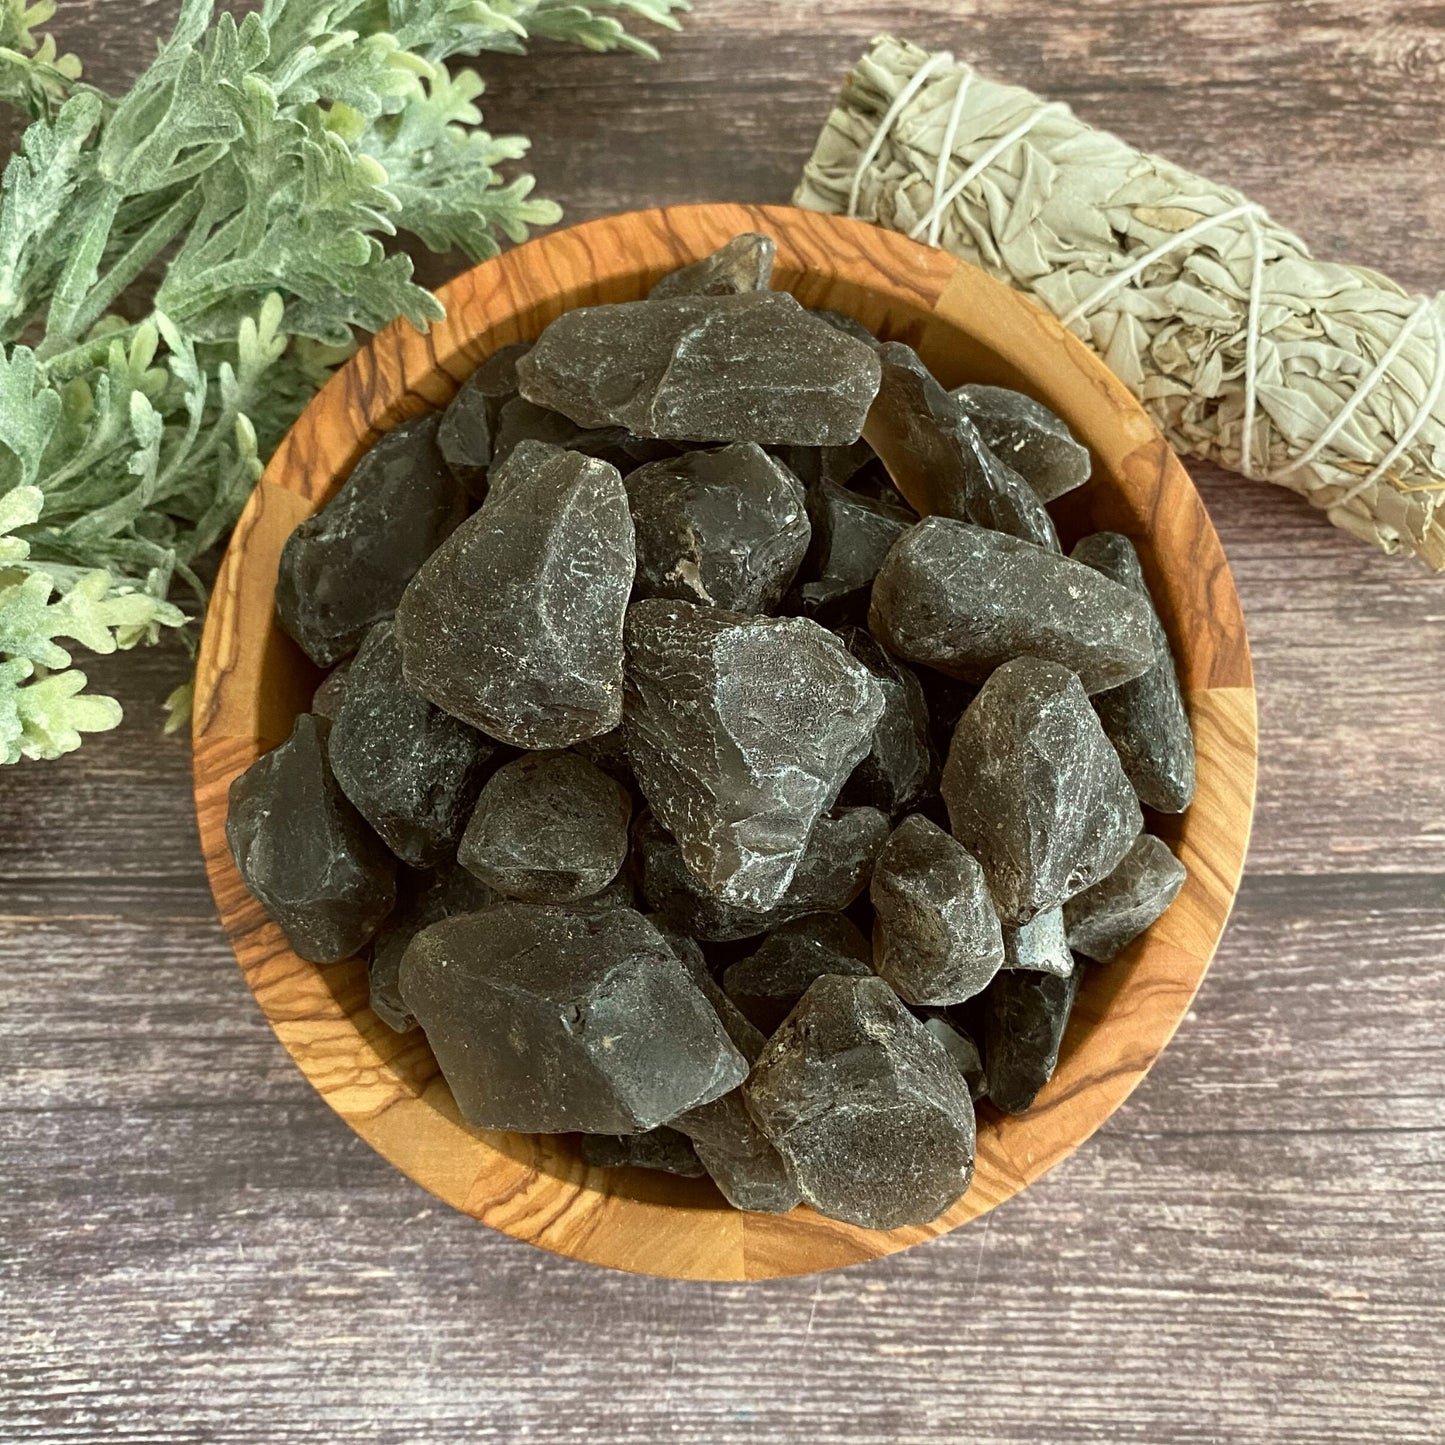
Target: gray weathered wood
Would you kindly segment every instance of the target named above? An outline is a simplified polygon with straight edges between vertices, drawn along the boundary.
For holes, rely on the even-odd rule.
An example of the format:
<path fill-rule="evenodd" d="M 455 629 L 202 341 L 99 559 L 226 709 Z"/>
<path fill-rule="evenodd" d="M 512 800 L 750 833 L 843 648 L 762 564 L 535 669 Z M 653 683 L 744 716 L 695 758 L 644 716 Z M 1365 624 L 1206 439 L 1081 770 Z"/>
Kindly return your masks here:
<path fill-rule="evenodd" d="M 436 1205 L 349 1134 L 300 1079 L 254 1009 L 216 926 L 196 854 L 185 743 L 157 736 L 160 702 L 185 667 L 178 647 L 97 663 L 90 672 L 127 703 L 128 724 L 63 762 L 0 773 L 0 1443 L 130 1440 L 146 1445 L 500 1441 L 908 1442 L 1424 1442 L 1445 1439 L 1445 1051 L 1445 768 L 1445 583 L 1367 552 L 1286 494 L 1197 470 L 1246 602 L 1260 678 L 1262 772 L 1255 843 L 1236 918 L 1193 1014 L 1140 1091 L 1087 1148 L 983 1224 L 856 1272 L 760 1287 L 673 1285 L 592 1271 L 513 1244 Z M 670 199 L 784 199 L 822 119 L 834 81 L 874 31 L 889 27 L 1070 100 L 1084 115 L 1256 194 L 1328 254 L 1372 262 L 1411 286 L 1436 287 L 1445 268 L 1445 133 L 1439 113 L 1445 34 L 1437 8 L 1408 0 L 1163 4 L 1153 0 L 980 0 L 974 5 L 704 0 L 661 64 L 548 50 L 545 64 L 486 56 L 489 121 L 533 135 L 539 188 L 566 201 L 574 218 Z M 75 3 L 61 6 L 60 35 L 103 84 L 119 84 L 148 54 L 175 0 Z"/>

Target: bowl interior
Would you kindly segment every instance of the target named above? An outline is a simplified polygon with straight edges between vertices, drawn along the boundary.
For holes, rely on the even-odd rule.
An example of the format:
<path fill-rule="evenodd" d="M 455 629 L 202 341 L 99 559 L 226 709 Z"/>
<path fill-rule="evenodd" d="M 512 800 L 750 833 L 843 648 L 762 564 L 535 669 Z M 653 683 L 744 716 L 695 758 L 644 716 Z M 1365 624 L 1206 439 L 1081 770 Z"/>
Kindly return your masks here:
<path fill-rule="evenodd" d="M 213 888 L 244 973 L 276 1031 L 323 1097 L 386 1156 L 441 1198 L 521 1239 L 597 1263 L 667 1275 L 748 1279 L 838 1266 L 905 1247 L 966 1221 L 1019 1190 L 1090 1135 L 1143 1075 L 1182 1017 L 1213 952 L 1238 883 L 1252 810 L 1255 751 L 1253 691 L 1243 620 L 1219 543 L 1189 478 L 1132 398 L 1092 354 L 1031 302 L 955 259 L 862 224 L 782 208 L 701 206 L 609 218 L 533 241 L 457 279 L 443 294 L 449 318 L 426 337 L 401 324 L 378 336 L 312 403 L 271 463 L 235 532 L 208 617 L 198 680 L 195 734 L 197 810 Z M 1182 818 L 1148 818 L 1188 864 L 1191 877 L 1174 908 L 1113 964 L 1088 969 L 1053 1081 L 1024 1117 L 980 1108 L 978 1170 L 970 1194 L 932 1225 L 887 1232 L 860 1231 L 800 1209 L 785 1217 L 737 1214 L 709 1183 L 635 1170 L 588 1170 L 572 1139 L 465 1130 L 422 1034 L 395 1035 L 369 1011 L 363 961 L 318 968 L 298 960 L 241 885 L 224 846 L 225 789 L 240 770 L 287 735 L 321 675 L 275 625 L 271 600 L 280 548 L 293 526 L 331 497 L 374 438 L 414 412 L 444 403 L 479 360 L 512 341 L 533 339 L 554 316 L 577 305 L 640 298 L 659 277 L 745 229 L 765 230 L 779 242 L 773 286 L 855 317 L 883 338 L 909 342 L 946 386 L 974 380 L 1023 389 L 1061 414 L 1094 455 L 1094 480 L 1051 507 L 1067 545 L 1089 530 L 1114 529 L 1134 538 L 1177 658 L 1199 745 L 1199 798 Z"/>

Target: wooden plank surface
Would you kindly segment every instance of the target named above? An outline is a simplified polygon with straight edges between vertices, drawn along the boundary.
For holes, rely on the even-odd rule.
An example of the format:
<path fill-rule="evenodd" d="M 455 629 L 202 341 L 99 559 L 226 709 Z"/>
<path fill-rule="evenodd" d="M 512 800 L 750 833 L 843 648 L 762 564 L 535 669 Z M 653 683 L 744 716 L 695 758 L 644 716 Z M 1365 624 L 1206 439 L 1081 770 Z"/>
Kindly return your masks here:
<path fill-rule="evenodd" d="M 560 1263 L 439 1209 L 352 1136 L 299 1078 L 250 1001 L 214 919 L 196 849 L 185 744 L 156 734 L 159 704 L 185 665 L 173 646 L 91 669 L 127 703 L 128 724 L 65 761 L 0 775 L 0 1442 L 303 1442 L 860 1442 L 1430 1442 L 1445 1438 L 1445 862 L 1445 582 L 1372 555 L 1289 496 L 1195 469 L 1232 561 L 1251 626 L 1260 689 L 1262 781 L 1254 847 L 1234 923 L 1191 1017 L 1146 1083 L 1089 1147 L 978 1227 L 845 1275 L 758 1286 L 672 1285 Z M 545 63 L 485 57 L 492 127 L 531 133 L 539 183 L 577 218 L 664 200 L 784 200 L 821 122 L 835 79 L 874 33 L 888 28 L 1069 100 L 1084 115 L 1247 190 L 1312 239 L 1319 254 L 1362 260 L 1432 290 L 1445 272 L 1444 17 L 1429 2 L 1017 0 L 898 4 L 843 0 L 700 0 L 685 35 L 665 39 L 663 64 L 548 50 Z M 71 0 L 59 13 L 61 38 L 109 85 L 137 69 L 176 5 Z"/>

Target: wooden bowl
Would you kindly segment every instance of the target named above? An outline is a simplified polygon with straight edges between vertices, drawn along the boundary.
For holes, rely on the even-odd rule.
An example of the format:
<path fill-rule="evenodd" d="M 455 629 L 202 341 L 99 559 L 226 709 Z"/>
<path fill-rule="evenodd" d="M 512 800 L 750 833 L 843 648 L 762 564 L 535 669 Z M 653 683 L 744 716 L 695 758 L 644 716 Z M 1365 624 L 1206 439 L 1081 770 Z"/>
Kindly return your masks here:
<path fill-rule="evenodd" d="M 216 902 L 246 980 L 280 1039 L 323 1098 L 385 1158 L 448 1204 L 514 1237 L 581 1261 L 679 1278 L 758 1279 L 832 1269 L 898 1251 L 961 1225 L 1012 1196 L 1084 1142 L 1138 1084 L 1187 1011 L 1219 939 L 1240 878 L 1251 820 L 1256 764 L 1255 700 L 1244 619 L 1219 541 L 1189 476 L 1136 402 L 1097 358 L 1034 303 L 951 256 L 862 223 L 785 208 L 705 204 L 621 215 L 548 234 L 468 272 L 442 290 L 448 318 L 424 336 L 402 322 L 377 335 L 315 398 L 282 444 L 242 514 L 216 584 L 201 646 L 194 723 L 194 786 L 201 838 Z M 1183 818 L 1153 819 L 1190 870 L 1175 906 L 1115 963 L 1088 969 L 1054 1079 L 1022 1117 L 980 1109 L 976 1177 L 967 1195 L 931 1225 L 870 1233 L 799 1208 L 784 1217 L 742 1213 L 727 1207 L 709 1181 L 585 1167 L 568 1139 L 467 1130 L 421 1032 L 397 1036 L 369 1010 L 366 966 L 359 960 L 322 968 L 298 959 L 240 882 L 223 839 L 227 792 L 233 778 L 289 733 L 320 675 L 274 623 L 273 596 L 279 553 L 293 527 L 329 499 L 376 437 L 416 411 L 443 405 L 479 361 L 504 344 L 534 338 L 553 317 L 576 306 L 641 297 L 660 276 L 750 229 L 777 239 L 775 282 L 809 304 L 848 312 L 882 336 L 910 342 L 947 385 L 971 379 L 1023 388 L 1061 414 L 1094 454 L 1095 480 L 1056 508 L 1064 534 L 1111 528 L 1134 538 L 1177 657 L 1198 743 L 1198 798 Z"/>

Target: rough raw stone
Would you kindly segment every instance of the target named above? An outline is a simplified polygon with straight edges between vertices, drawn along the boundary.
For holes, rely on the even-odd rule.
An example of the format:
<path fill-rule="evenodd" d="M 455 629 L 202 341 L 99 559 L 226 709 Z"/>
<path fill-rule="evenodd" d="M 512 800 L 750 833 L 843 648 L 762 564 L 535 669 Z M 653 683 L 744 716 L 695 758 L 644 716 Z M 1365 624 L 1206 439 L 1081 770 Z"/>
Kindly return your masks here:
<path fill-rule="evenodd" d="M 947 1006 L 977 995 L 988 985 L 1005 959 L 1000 923 L 979 863 L 954 838 L 917 813 L 903 820 L 890 836 L 878 858 L 870 888 L 876 919 L 875 968 L 905 1001 L 915 1005 Z"/>
<path fill-rule="evenodd" d="M 624 427 L 583 428 L 559 413 L 531 403 L 520 397 L 513 397 L 503 407 L 493 434 L 493 468 L 500 467 L 523 442 L 535 441 L 592 456 L 615 466 L 625 475 L 642 465 L 677 455 L 679 448 L 672 443 L 634 437 Z"/>
<path fill-rule="evenodd" d="M 845 627 L 838 632 L 847 650 L 870 670 L 884 694 L 884 711 L 875 729 L 870 752 L 852 773 L 840 796 L 845 803 L 872 806 L 894 815 L 907 809 L 936 784 L 940 760 L 931 740 L 928 706 L 921 683 L 912 671 L 891 657 L 863 628 Z"/>
<path fill-rule="evenodd" d="M 1023 393 L 981 384 L 960 386 L 953 393 L 991 451 L 1025 479 L 1042 501 L 1047 502 L 1088 482 L 1091 471 L 1089 450 L 1075 441 L 1067 425 L 1049 409 Z"/>
<path fill-rule="evenodd" d="M 861 438 L 852 444 L 836 447 L 809 447 L 785 446 L 770 448 L 771 453 L 808 489 L 825 479 L 846 487 L 861 470 L 876 459 L 871 447 Z"/>
<path fill-rule="evenodd" d="M 654 928 L 642 916 L 625 908 L 579 909 L 508 902 L 432 925 L 414 937 L 402 965 L 401 990 L 405 1005 L 422 1025 L 465 1121 L 473 1127 L 535 1132 L 640 1133 L 733 1089 L 747 1073 L 747 1063 L 729 1041 L 711 1006 Z"/>
<path fill-rule="evenodd" d="M 619 908 L 636 909 L 638 904 L 636 887 L 625 870 L 597 894 L 579 900 L 567 906 L 577 909 L 592 909 Z"/>
<path fill-rule="evenodd" d="M 350 665 L 349 660 L 332 669 L 317 687 L 312 696 L 310 712 L 333 723 L 345 696 L 347 675 Z"/>
<path fill-rule="evenodd" d="M 866 1228 L 888 1229 L 932 1221 L 964 1193 L 972 1179 L 975 1142 L 974 1110 L 966 1083 L 941 1043 L 914 1018 L 881 979 L 826 976 L 817 980 L 769 1044 L 743 1090 L 751 1111 L 797 1181 L 804 1199 L 821 1213 Z"/>
<path fill-rule="evenodd" d="M 935 515 L 910 530 L 892 547 L 874 582 L 868 627 L 897 656 L 979 683 L 997 667 L 1017 657 L 1032 656 L 1061 664 L 1077 673 L 1086 690 L 1093 694 L 1140 676 L 1156 660 L 1146 601 L 1080 563 L 1004 534 Z"/>
<path fill-rule="evenodd" d="M 1034 970 L 1003 970 L 989 990 L 985 1050 L 990 1100 L 1008 1113 L 1022 1113 L 1031 1107 L 1038 1093 L 1052 1077 L 1057 1065 L 1060 1046 L 1081 978 L 1082 965 L 1077 965 L 1067 977 Z"/>
<path fill-rule="evenodd" d="M 887 816 L 872 808 L 845 808 L 818 819 L 793 879 L 779 904 L 768 910 L 756 910 L 725 904 L 708 894 L 684 861 L 680 846 L 649 812 L 642 813 L 634 828 L 635 855 L 640 868 L 642 893 L 649 907 L 665 915 L 674 926 L 691 936 L 711 941 L 731 941 L 756 936 L 794 919 L 816 913 L 837 912 L 849 906 L 863 892 L 890 827 Z"/>
<path fill-rule="evenodd" d="M 702 260 L 674 271 L 663 277 L 649 293 L 650 300 L 680 296 L 725 296 L 768 290 L 776 253 L 776 245 L 772 238 L 759 233 L 742 233 Z"/>
<path fill-rule="evenodd" d="M 1071 554 L 1074 559 L 1094 569 L 1144 599 L 1148 605 L 1156 659 L 1152 667 L 1136 679 L 1096 695 L 1093 703 L 1137 793 L 1147 806 L 1163 812 L 1182 812 L 1193 799 L 1196 784 L 1194 738 L 1181 691 L 1169 642 L 1153 604 L 1136 551 L 1128 538 L 1116 533 L 1098 533 L 1080 540 Z"/>
<path fill-rule="evenodd" d="M 1072 972 L 1074 962 L 1066 936 L 1063 909 L 1057 907 L 1043 911 L 1029 922 L 1017 927 L 1004 927 L 1005 968 L 1049 972 L 1064 977 Z"/>
<path fill-rule="evenodd" d="M 411 866 L 425 870 L 453 858 L 496 747 L 475 730 L 411 691 L 403 682 L 401 654 L 390 620 L 374 625 L 351 664 L 345 695 L 330 735 L 328 750 L 333 772 L 346 795 L 396 855 Z"/>
<path fill-rule="evenodd" d="M 1028 483 L 986 446 L 979 432 L 958 401 L 938 383 L 912 348 L 895 341 L 881 346 L 882 382 L 867 423 L 868 438 L 891 472 L 914 498 L 928 497 L 928 511 L 1008 534 L 1055 552 L 1060 551 L 1057 535 L 1045 507 Z"/>
<path fill-rule="evenodd" d="M 581 1144 L 583 1162 L 594 1167 L 629 1167 L 646 1169 L 691 1178 L 703 1177 L 706 1171 L 688 1137 L 674 1128 L 661 1127 L 638 1134 L 583 1134 Z"/>
<path fill-rule="evenodd" d="M 923 1025 L 942 1045 L 968 1085 L 971 1098 L 976 1102 L 988 1094 L 988 1081 L 979 1049 L 971 1035 L 940 1013 L 924 1017 Z"/>
<path fill-rule="evenodd" d="M 1143 824 L 1139 804 L 1077 678 L 1060 665 L 1035 658 L 1021 658 L 1002 667 L 988 680 L 958 725 L 943 774 L 943 791 L 954 835 L 979 861 L 1003 922 L 1017 926 L 1058 905 L 1109 875 L 1128 851 Z"/>
<path fill-rule="evenodd" d="M 1066 903 L 1063 915 L 1069 948 L 1099 962 L 1109 962 L 1166 911 L 1186 882 L 1187 870 L 1160 838 L 1142 833 L 1116 869 L 1106 878 Z"/>
<path fill-rule="evenodd" d="M 626 747 L 625 729 L 620 726 L 607 732 L 577 743 L 572 750 L 584 757 L 616 781 L 631 789 L 635 787 L 635 780 Z"/>
<path fill-rule="evenodd" d="M 487 407 L 486 416 L 490 434 L 495 438 L 502 408 L 517 395 L 517 363 L 531 348 L 531 343 L 520 342 L 504 346 L 480 363 L 468 380 L 468 384 L 485 398 Z"/>
<path fill-rule="evenodd" d="M 810 533 L 804 489 L 790 471 L 754 443 L 742 442 L 715 451 L 697 450 L 638 468 L 627 479 L 626 486 L 636 534 L 637 572 L 634 596 L 672 598 L 747 613 L 772 612 L 785 593 L 808 548 Z"/>
<path fill-rule="evenodd" d="M 517 475 L 507 475 L 514 462 L 493 469 L 494 494 L 426 563 L 402 598 L 396 625 L 408 685 L 448 712 L 512 745 L 533 749 L 562 747 L 618 726 L 622 704 L 622 623 L 634 570 L 633 529 L 622 480 L 616 469 L 604 462 L 550 448 L 529 453 Z M 497 477 L 506 479 L 502 494 L 496 494 Z"/>
<path fill-rule="evenodd" d="M 443 413 L 437 435 L 438 445 L 449 469 L 473 496 L 479 497 L 485 494 L 487 469 L 492 458 L 492 428 L 490 420 L 490 398 L 478 371 L 462 385 Z"/>
<path fill-rule="evenodd" d="M 649 920 L 662 936 L 697 985 L 711 1003 L 732 1043 L 750 1064 L 756 1060 L 766 1042 L 766 1037 L 736 1006 L 714 977 L 699 943 L 679 930 L 661 915 L 652 915 Z"/>
<path fill-rule="evenodd" d="M 434 414 L 406 422 L 383 437 L 363 456 L 342 488 L 326 506 L 296 527 L 282 548 L 275 603 L 280 625 L 319 666 L 327 667 L 353 652 L 374 623 L 392 616 L 414 573 L 467 516 L 467 493 L 445 464 L 435 441 L 439 418 Z"/>
<path fill-rule="evenodd" d="M 864 977 L 872 973 L 870 944 L 853 922 L 840 914 L 823 914 L 800 919 L 774 929 L 756 952 L 726 968 L 721 982 L 728 997 L 765 1036 L 772 1035 L 817 978 L 829 974 Z"/>
<path fill-rule="evenodd" d="M 649 598 L 628 608 L 627 623 L 627 746 L 641 790 L 660 821 L 679 840 L 688 866 L 720 903 L 762 910 L 776 906 L 788 889 L 816 821 L 867 752 L 884 704 L 882 690 L 865 667 L 850 657 L 837 638 L 807 619 L 757 617 L 675 601 Z"/>
<path fill-rule="evenodd" d="M 740 1210 L 773 1213 L 787 1212 L 801 1202 L 801 1193 L 782 1159 L 750 1113 L 741 1087 L 714 1101 L 678 1116 L 673 1125 L 691 1138 L 699 1159 L 728 1202 Z"/>
<path fill-rule="evenodd" d="M 616 878 L 627 857 L 632 798 L 627 789 L 581 756 L 570 752 L 528 754 L 499 768 L 485 784 L 463 835 L 457 859 L 463 866 L 501 894 L 535 903 L 563 903 L 597 895 Z"/>
<path fill-rule="evenodd" d="M 225 832 L 240 877 L 299 956 L 317 964 L 349 959 L 371 939 L 395 904 L 396 861 L 342 792 L 333 775 L 326 754 L 327 722 L 305 713 L 298 718 L 289 739 L 263 756 L 231 783 Z"/>
<path fill-rule="evenodd" d="M 876 336 L 863 323 L 844 313 L 829 308 L 810 308 L 812 314 L 844 334 L 851 336 L 871 346 L 877 346 L 878 342 Z"/>
<path fill-rule="evenodd" d="M 918 521 L 915 515 L 904 507 L 900 498 L 896 505 L 859 494 L 825 479 L 808 490 L 807 505 L 813 537 L 787 605 L 792 610 L 826 622 L 841 622 L 866 611 L 869 591 L 892 546 Z"/>
<path fill-rule="evenodd" d="M 940 755 L 946 755 L 959 720 L 977 695 L 979 687 L 929 668 L 917 673 L 923 686 L 929 712 L 932 739 Z"/>
<path fill-rule="evenodd" d="M 425 872 L 404 868 L 398 872 L 398 903 L 372 944 L 369 966 L 370 1003 L 373 1011 L 392 1029 L 400 1034 L 415 1027 L 416 1022 L 402 1000 L 400 990 L 400 969 L 407 946 L 419 930 L 452 915 L 477 911 L 500 900 L 497 894 L 466 870 L 453 863 Z"/>
<path fill-rule="evenodd" d="M 841 445 L 857 440 L 878 385 L 879 364 L 873 348 L 815 318 L 786 293 L 763 291 L 716 297 L 686 296 L 575 309 L 554 320 L 518 367 L 521 394 L 534 403 L 556 409 L 584 427 L 623 425 L 636 436 L 695 441 L 754 441 L 760 444 Z"/>

